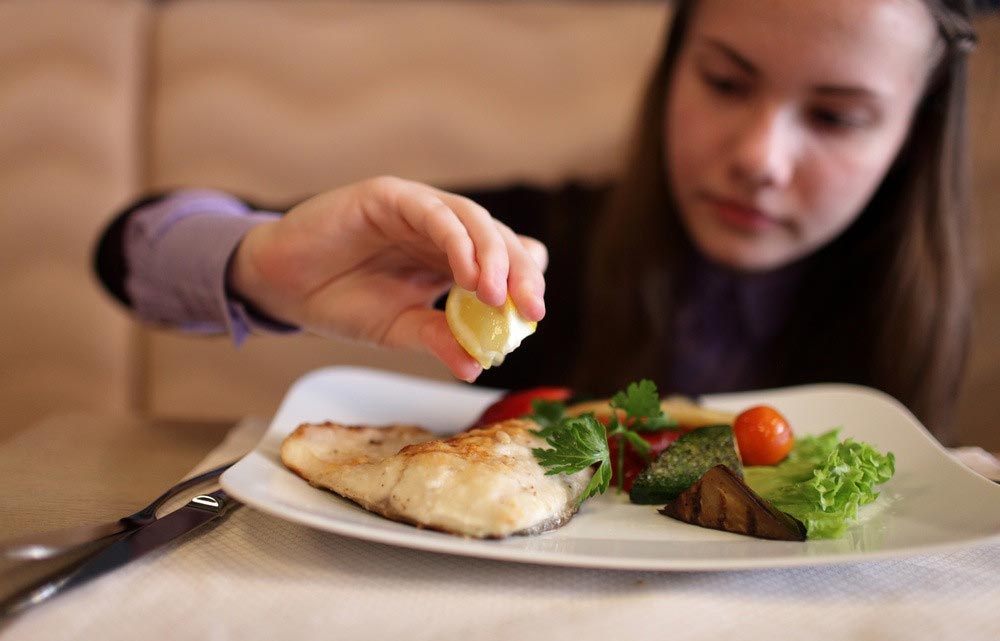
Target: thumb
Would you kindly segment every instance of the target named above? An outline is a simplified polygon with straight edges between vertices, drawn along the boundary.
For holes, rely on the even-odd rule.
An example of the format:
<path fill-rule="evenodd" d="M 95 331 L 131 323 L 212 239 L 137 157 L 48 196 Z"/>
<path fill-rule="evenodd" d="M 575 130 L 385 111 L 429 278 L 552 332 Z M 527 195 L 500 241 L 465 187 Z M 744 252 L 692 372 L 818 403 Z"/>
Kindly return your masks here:
<path fill-rule="evenodd" d="M 384 343 L 388 346 L 422 351 L 432 354 L 445 364 L 454 376 L 467 382 L 473 382 L 482 372 L 482 366 L 463 349 L 456 340 L 447 324 L 444 311 L 415 307 L 402 312 L 387 332 Z"/>

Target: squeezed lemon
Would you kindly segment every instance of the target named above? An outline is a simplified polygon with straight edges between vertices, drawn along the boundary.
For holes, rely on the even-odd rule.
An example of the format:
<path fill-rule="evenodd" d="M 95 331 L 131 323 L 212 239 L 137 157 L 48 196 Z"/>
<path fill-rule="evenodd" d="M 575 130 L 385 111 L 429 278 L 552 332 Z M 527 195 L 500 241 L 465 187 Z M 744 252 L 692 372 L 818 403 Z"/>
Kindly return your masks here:
<path fill-rule="evenodd" d="M 456 285 L 452 287 L 447 297 L 445 309 L 446 319 L 452 333 L 463 349 L 486 369 L 502 364 L 506 355 L 515 350 L 523 339 L 536 331 L 537 322 L 527 320 L 517 311 L 509 297 L 503 305 L 496 307 L 489 306 L 478 299 L 475 293 L 464 289 Z"/>

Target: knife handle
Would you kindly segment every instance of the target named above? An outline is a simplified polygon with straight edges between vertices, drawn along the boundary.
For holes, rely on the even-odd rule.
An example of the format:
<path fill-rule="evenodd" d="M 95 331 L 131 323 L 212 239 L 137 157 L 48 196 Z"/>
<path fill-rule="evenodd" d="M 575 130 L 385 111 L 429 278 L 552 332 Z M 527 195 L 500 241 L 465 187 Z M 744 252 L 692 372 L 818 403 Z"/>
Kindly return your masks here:
<path fill-rule="evenodd" d="M 209 494 L 205 494 L 194 497 L 188 504 L 188 506 L 207 510 L 220 515 L 224 515 L 238 505 L 238 502 L 232 499 L 224 490 L 220 489 Z"/>

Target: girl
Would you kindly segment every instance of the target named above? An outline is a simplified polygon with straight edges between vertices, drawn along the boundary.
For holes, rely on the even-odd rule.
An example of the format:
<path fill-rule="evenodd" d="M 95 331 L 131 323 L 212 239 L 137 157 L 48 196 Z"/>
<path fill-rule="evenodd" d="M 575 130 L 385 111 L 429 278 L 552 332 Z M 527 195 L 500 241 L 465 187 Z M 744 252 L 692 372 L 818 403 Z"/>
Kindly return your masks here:
<path fill-rule="evenodd" d="M 680 2 L 668 44 L 647 93 L 631 168 L 595 239 L 591 292 L 601 293 L 590 305 L 594 325 L 603 329 L 586 344 L 624 356 L 582 376 L 585 385 L 600 387 L 674 363 L 669 380 L 681 382 L 688 367 L 701 377 L 693 387 L 702 389 L 842 380 L 876 386 L 901 400 L 939 434 L 949 423 L 965 360 L 970 309 L 964 119 L 966 56 L 974 41 L 965 4 L 956 1 L 728 2 Z M 638 322 L 647 341 L 631 342 L 623 324 Z M 640 287 L 613 287 L 631 277 Z"/>
<path fill-rule="evenodd" d="M 611 195 L 572 188 L 552 196 L 529 190 L 466 197 L 386 176 L 327 192 L 293 207 L 284 217 L 258 212 L 222 193 L 181 191 L 135 205 L 111 225 L 99 249 L 99 268 L 108 287 L 147 320 L 192 327 L 228 328 L 238 342 L 250 331 L 306 330 L 398 347 L 431 350 L 460 378 L 472 381 L 482 370 L 455 342 L 434 302 L 454 281 L 495 306 L 509 294 L 522 314 L 533 321 L 548 313 L 537 334 L 481 381 L 508 387 L 561 383 L 602 395 L 640 377 L 653 378 L 664 391 L 692 394 L 829 380 L 849 381 L 878 387 L 906 403 L 930 428 L 942 435 L 950 420 L 967 348 L 970 303 L 964 151 L 964 59 L 974 42 L 967 6 L 958 0 L 681 0 L 642 107 L 628 170 Z"/>

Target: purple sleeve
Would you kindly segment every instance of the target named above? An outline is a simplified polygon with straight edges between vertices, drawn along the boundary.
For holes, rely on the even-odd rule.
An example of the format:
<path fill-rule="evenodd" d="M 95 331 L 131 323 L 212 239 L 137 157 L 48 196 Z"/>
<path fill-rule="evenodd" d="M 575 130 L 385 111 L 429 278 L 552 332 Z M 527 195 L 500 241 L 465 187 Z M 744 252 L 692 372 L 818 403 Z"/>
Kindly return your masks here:
<path fill-rule="evenodd" d="M 206 190 L 181 190 L 135 211 L 130 216 L 124 233 L 124 253 L 128 271 L 125 286 L 137 316 L 143 321 L 170 325 L 189 333 L 206 334 L 228 333 L 238 347 L 251 333 L 284 333 L 296 331 L 295 327 L 266 318 L 229 296 L 226 287 L 226 266 L 241 239 L 253 226 L 279 218 L 279 214 L 254 210 L 241 200 L 221 192 Z"/>

